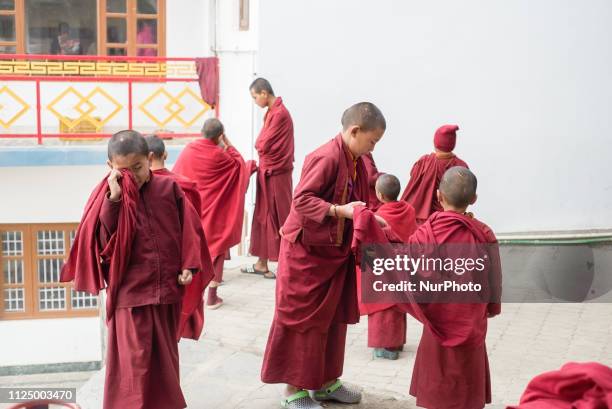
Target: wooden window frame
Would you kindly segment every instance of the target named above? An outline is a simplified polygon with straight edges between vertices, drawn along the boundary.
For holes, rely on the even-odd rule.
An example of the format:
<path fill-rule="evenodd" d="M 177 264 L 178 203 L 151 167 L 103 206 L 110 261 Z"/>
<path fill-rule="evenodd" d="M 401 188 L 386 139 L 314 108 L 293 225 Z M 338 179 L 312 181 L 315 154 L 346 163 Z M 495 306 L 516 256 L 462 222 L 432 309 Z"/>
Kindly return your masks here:
<path fill-rule="evenodd" d="M 157 14 L 141 14 L 137 13 L 137 0 L 126 0 L 126 13 L 107 13 L 106 8 L 107 0 L 97 0 L 97 55 L 103 56 L 107 56 L 107 48 L 115 45 L 120 48 L 126 48 L 127 56 L 132 56 L 136 57 L 138 48 L 157 48 L 157 56 L 162 57 L 166 57 L 166 0 L 157 0 Z M 15 10 L 0 10 L 0 15 L 10 15 L 15 17 L 15 41 L 0 41 L 0 46 L 14 46 L 17 54 L 26 54 L 25 49 L 25 0 L 15 0 Z M 127 32 L 127 40 L 125 44 L 117 44 L 107 43 L 106 31 L 107 27 L 106 19 L 110 17 L 115 17 L 126 18 Z M 137 45 L 136 40 L 138 19 L 149 19 L 157 21 L 157 43 L 148 45 Z"/>
<path fill-rule="evenodd" d="M 91 308 L 76 309 L 72 307 L 72 283 L 58 283 L 48 284 L 39 283 L 37 267 L 39 259 L 44 259 L 67 258 L 70 248 L 70 232 L 77 229 L 78 223 L 46 223 L 42 224 L 0 224 L 0 232 L 17 230 L 22 232 L 23 253 L 21 257 L 17 256 L 9 257 L 9 259 L 22 258 L 24 262 L 23 274 L 24 280 L 23 286 L 24 290 L 24 312 L 4 312 L 4 291 L 6 287 L 4 281 L 4 274 L 0 270 L 0 320 L 46 319 L 61 318 L 88 317 L 98 316 L 101 300 L 98 296 L 98 306 Z M 46 230 L 64 230 L 64 253 L 60 255 L 38 255 L 37 248 L 37 232 Z M 62 287 L 66 290 L 65 303 L 66 309 L 59 311 L 39 311 L 39 289 L 44 287 Z M 5 259 L 0 249 L 0 269 Z"/>
<path fill-rule="evenodd" d="M 107 48 L 125 48 L 127 56 L 137 56 L 137 50 L 140 48 L 152 48 L 157 49 L 157 57 L 165 57 L 166 53 L 166 0 L 157 0 L 157 14 L 143 14 L 137 13 L 137 0 L 126 0 L 126 13 L 107 12 L 107 0 L 98 0 L 98 55 L 107 55 Z M 145 19 L 156 20 L 157 24 L 157 44 L 138 45 L 137 42 L 137 23 L 139 19 Z M 126 24 L 127 34 L 126 43 L 107 43 L 107 18 L 122 18 L 126 19 Z"/>
<path fill-rule="evenodd" d="M 24 14 L 25 16 L 24 1 L 26 0 L 15 0 L 14 4 L 15 8 L 12 10 L 0 10 L 0 15 L 4 16 L 8 15 L 10 16 L 14 16 L 15 32 L 15 41 L 0 41 L 0 46 L 14 46 L 16 54 L 23 54 L 25 47 L 25 35 Z"/>

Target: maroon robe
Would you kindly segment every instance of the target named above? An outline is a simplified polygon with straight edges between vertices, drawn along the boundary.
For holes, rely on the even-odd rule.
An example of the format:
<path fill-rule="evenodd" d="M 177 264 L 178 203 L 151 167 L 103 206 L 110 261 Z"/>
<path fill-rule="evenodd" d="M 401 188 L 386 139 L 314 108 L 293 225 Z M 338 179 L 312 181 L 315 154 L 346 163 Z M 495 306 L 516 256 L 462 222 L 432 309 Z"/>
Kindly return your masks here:
<path fill-rule="evenodd" d="M 250 253 L 260 258 L 274 261 L 278 260 L 280 241 L 279 229 L 285 221 L 290 211 L 292 192 L 292 175 L 294 156 L 294 141 L 293 124 L 290 114 L 282 102 L 281 97 L 277 97 L 273 105 L 266 113 L 263 127 L 256 141 L 255 146 L 259 156 L 259 164 L 257 172 L 257 184 L 256 199 L 251 232 Z"/>
<path fill-rule="evenodd" d="M 413 206 L 415 210 L 418 225 L 424 223 L 430 215 L 437 211 L 443 210 L 437 199 L 437 190 L 443 175 L 450 167 L 457 166 L 468 167 L 468 165 L 452 153 L 437 152 L 422 156 L 414 165 L 410 174 L 410 180 L 403 193 L 401 199 L 407 202 Z"/>
<path fill-rule="evenodd" d="M 600 409 L 612 407 L 612 368 L 596 362 L 582 363 L 571 362 L 566 364 L 559 370 L 547 372 L 537 376 L 530 381 L 517 406 L 508 407 L 508 409 L 571 409 L 575 408 L 586 409 Z"/>
<path fill-rule="evenodd" d="M 306 389 L 318 389 L 326 382 L 337 378 L 342 374 L 347 325 L 358 322 L 359 318 L 354 257 L 351 251 L 352 220 L 326 216 L 332 204 L 344 204 L 354 201 L 366 201 L 368 192 L 367 174 L 361 158 L 354 160 L 342 140 L 343 136 L 339 135 L 306 157 L 300 181 L 296 190 L 290 213 L 281 231 L 282 237 L 276 286 L 275 312 L 264 356 L 261 377 L 264 383 L 285 383 Z"/>
<path fill-rule="evenodd" d="M 376 195 L 376 191 L 375 187 L 378 177 L 384 174 L 383 172 L 379 172 L 377 168 L 372 153 L 367 154 L 362 156 L 366 170 L 368 174 L 368 178 L 369 192 L 367 203 L 367 207 L 373 211 L 376 211 L 382 204 L 378 199 Z"/>
<path fill-rule="evenodd" d="M 403 310 L 409 313 L 424 324 L 423 332 L 414 365 L 410 393 L 417 398 L 417 405 L 432 409 L 461 408 L 481 408 L 491 401 L 490 376 L 485 341 L 487 326 L 487 317 L 501 313 L 501 305 L 496 303 L 484 304 L 431 303 L 427 304 L 397 304 Z M 410 237 L 408 244 L 481 243 L 496 243 L 495 235 L 486 225 L 467 215 L 462 215 L 452 212 L 437 212 Z M 371 212 L 359 207 L 354 214 L 355 232 L 353 247 L 358 252 L 362 243 L 386 243 L 386 238 L 382 229 L 376 225 Z M 494 294 L 492 299 L 499 299 L 501 292 L 501 266 L 498 249 L 492 246 L 489 250 L 490 263 L 489 276 L 490 289 Z"/>
<path fill-rule="evenodd" d="M 184 408 L 186 404 L 180 388 L 177 336 L 184 290 L 178 283 L 178 276 L 182 270 L 202 271 L 201 244 L 203 240 L 203 232 L 195 211 L 185 199 L 183 192 L 176 182 L 170 178 L 151 174 L 149 180 L 138 190 L 129 172 L 122 171 L 122 198 L 118 203 L 107 200 L 108 185 L 105 178 L 94 191 L 88 203 L 69 258 L 62 272 L 61 281 L 75 280 L 75 289 L 96 293 L 108 284 L 107 322 L 109 331 L 104 399 L 104 409 L 121 407 L 127 409 L 160 408 Z"/>
<path fill-rule="evenodd" d="M 206 287 L 214 277 L 214 273 L 212 263 L 205 238 L 203 237 L 201 248 L 202 270 L 199 274 L 195 274 L 192 281 L 186 288 L 186 293 L 183 299 L 183 306 L 178 331 L 181 337 L 198 340 L 202 332 L 204 325 L 204 304 L 202 295 Z M 200 219 L 201 203 L 199 194 L 196 183 L 183 176 L 174 173 L 165 168 L 151 171 L 157 175 L 168 176 L 174 179 L 181 188 L 184 193 L 186 198 L 195 210 Z M 184 312 L 192 311 L 194 312 L 188 315 Z M 190 304 L 195 302 L 195 306 Z"/>
<path fill-rule="evenodd" d="M 369 310 L 368 317 L 368 347 L 375 348 L 394 348 L 402 346 L 406 343 L 406 313 L 393 304 L 389 305 L 379 304 L 360 304 L 360 311 L 364 312 Z M 411 205 L 403 201 L 396 201 L 382 204 L 375 213 L 386 221 L 388 226 L 397 236 L 402 242 L 406 242 L 416 229 L 415 212 Z"/>
<path fill-rule="evenodd" d="M 491 401 L 490 373 L 485 342 L 487 327 L 487 317 L 499 314 L 501 310 L 500 304 L 446 304 L 436 303 L 424 305 L 422 311 L 426 320 L 414 365 L 410 393 L 417 398 L 417 405 L 435 409 L 454 408 L 481 408 Z M 417 231 L 409 240 L 410 244 L 443 243 L 497 243 L 494 233 L 488 226 L 468 215 L 445 211 L 434 213 Z M 492 291 L 500 294 L 501 274 L 499 253 L 496 249 L 496 254 L 490 254 L 492 262 L 489 281 Z"/>
<path fill-rule="evenodd" d="M 184 148 L 176 162 L 173 171 L 190 179 L 196 183 L 201 202 L 201 221 L 205 232 L 210 253 L 215 271 L 215 281 L 222 281 L 223 261 L 230 248 L 241 241 L 242 228 L 244 216 L 244 197 L 248 187 L 249 177 L 252 172 L 254 165 L 252 161 L 245 162 L 239 152 L 231 146 L 226 149 L 215 144 L 212 140 L 203 138 L 191 143 Z"/>

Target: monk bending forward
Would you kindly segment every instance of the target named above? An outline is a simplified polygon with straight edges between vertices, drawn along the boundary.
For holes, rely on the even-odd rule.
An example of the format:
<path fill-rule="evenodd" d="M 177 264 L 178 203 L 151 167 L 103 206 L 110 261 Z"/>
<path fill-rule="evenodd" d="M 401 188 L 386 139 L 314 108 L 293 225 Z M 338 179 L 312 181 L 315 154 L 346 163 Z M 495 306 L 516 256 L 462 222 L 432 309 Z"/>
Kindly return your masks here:
<path fill-rule="evenodd" d="M 357 323 L 359 319 L 354 256 L 351 251 L 353 207 L 357 205 L 364 205 L 368 198 L 368 178 L 361 156 L 373 151 L 376 144 L 382 137 L 386 127 L 386 122 L 380 110 L 372 103 L 364 102 L 353 105 L 345 111 L 342 117 L 342 132 L 306 157 L 299 184 L 296 188 L 289 215 L 281 230 L 281 240 L 277 278 L 275 312 L 263 361 L 262 381 L 266 383 L 287 383 L 282 407 L 294 409 L 322 409 L 316 401 L 332 400 L 344 403 L 358 403 L 361 398 L 360 392 L 343 384 L 339 379 L 343 369 L 347 324 Z"/>

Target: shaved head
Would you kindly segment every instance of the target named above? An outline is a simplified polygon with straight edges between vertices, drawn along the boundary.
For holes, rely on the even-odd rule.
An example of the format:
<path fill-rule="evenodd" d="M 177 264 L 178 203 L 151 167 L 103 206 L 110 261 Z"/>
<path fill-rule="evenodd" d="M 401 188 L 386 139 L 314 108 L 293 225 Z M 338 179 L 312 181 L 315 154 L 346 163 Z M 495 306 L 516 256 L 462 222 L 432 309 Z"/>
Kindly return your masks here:
<path fill-rule="evenodd" d="M 379 176 L 377 180 L 375 185 L 376 191 L 380 192 L 385 198 L 392 201 L 396 201 L 400 193 L 401 188 L 399 179 L 395 176 L 390 174 L 384 174 Z"/>
<path fill-rule="evenodd" d="M 256 78 L 251 84 L 249 88 L 249 89 L 254 91 L 255 93 L 259 94 L 263 91 L 265 91 L 270 95 L 274 96 L 274 92 L 269 81 L 263 78 Z"/>
<path fill-rule="evenodd" d="M 148 157 L 149 153 L 149 149 L 143 136 L 138 132 L 134 130 L 124 130 L 116 133 L 110 138 L 108 145 L 108 158 L 111 162 L 115 156 L 126 156 L 130 154 L 142 155 Z"/>
<path fill-rule="evenodd" d="M 156 135 L 152 134 L 145 137 L 146 142 L 148 146 L 149 152 L 153 153 L 153 157 L 157 159 L 163 159 L 166 149 L 163 140 Z"/>
<path fill-rule="evenodd" d="M 384 131 L 386 128 L 386 121 L 381 111 L 373 103 L 367 102 L 361 102 L 356 104 L 355 104 L 344 111 L 341 121 L 344 130 L 346 130 L 352 126 L 359 126 L 364 131 L 370 131 L 378 129 Z"/>
<path fill-rule="evenodd" d="M 216 139 L 224 133 L 224 127 L 222 123 L 218 119 L 214 118 L 209 118 L 211 119 L 206 120 L 204 124 L 201 132 L 203 136 L 207 139 Z"/>
<path fill-rule="evenodd" d="M 441 180 L 439 188 L 440 192 L 448 203 L 449 204 L 457 208 L 466 208 L 472 203 L 475 198 L 477 186 L 477 178 L 468 168 L 457 166 L 448 169 L 444 174 Z"/>

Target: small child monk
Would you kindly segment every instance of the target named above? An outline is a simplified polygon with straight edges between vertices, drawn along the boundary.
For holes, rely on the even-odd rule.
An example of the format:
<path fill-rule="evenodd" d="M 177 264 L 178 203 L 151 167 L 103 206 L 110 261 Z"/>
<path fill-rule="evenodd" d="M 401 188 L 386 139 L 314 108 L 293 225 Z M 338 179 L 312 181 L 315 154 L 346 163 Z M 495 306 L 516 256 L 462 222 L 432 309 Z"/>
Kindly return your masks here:
<path fill-rule="evenodd" d="M 433 213 L 442 209 L 436 194 L 441 178 L 445 171 L 451 167 L 456 166 L 468 167 L 466 163 L 453 153 L 456 143 L 456 133 L 459 128 L 457 125 L 444 125 L 436 130 L 434 137 L 435 152 L 423 156 L 414 164 L 410 173 L 410 179 L 402 195 L 401 200 L 405 201 L 412 205 L 415 210 L 417 224 L 420 225 Z"/>
<path fill-rule="evenodd" d="M 360 304 L 361 311 L 368 313 L 368 347 L 373 348 L 373 357 L 394 360 L 398 359 L 401 350 L 406 342 L 406 313 L 394 305 Z M 375 214 L 384 220 L 388 228 L 403 242 L 407 242 L 410 236 L 416 229 L 415 213 L 413 207 L 405 201 L 397 201 L 401 188 L 399 180 L 396 176 L 389 174 L 383 174 L 377 178 L 375 185 L 377 199 L 381 204 Z"/>

